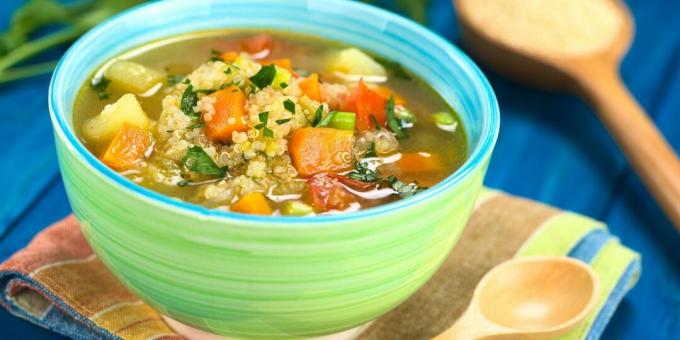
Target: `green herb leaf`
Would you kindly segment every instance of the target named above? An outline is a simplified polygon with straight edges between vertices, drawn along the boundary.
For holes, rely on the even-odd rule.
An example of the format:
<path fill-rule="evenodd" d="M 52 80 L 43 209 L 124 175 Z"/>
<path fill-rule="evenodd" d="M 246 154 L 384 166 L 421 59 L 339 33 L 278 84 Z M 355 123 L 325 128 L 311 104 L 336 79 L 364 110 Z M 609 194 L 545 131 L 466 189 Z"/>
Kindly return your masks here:
<path fill-rule="evenodd" d="M 202 128 L 206 125 L 203 123 L 198 123 L 194 124 L 188 127 L 188 129 L 191 129 Z"/>
<path fill-rule="evenodd" d="M 292 120 L 289 118 L 286 119 L 282 119 L 276 120 L 276 123 L 279 125 L 285 124 L 286 123 Z"/>
<path fill-rule="evenodd" d="M 90 84 L 90 88 L 97 93 L 97 95 L 100 100 L 104 100 L 110 98 L 110 93 L 106 91 L 110 83 L 110 80 L 102 76 L 98 83 L 94 84 Z"/>
<path fill-rule="evenodd" d="M 264 111 L 266 112 L 261 112 L 257 115 L 260 121 L 260 123 L 254 127 L 257 129 L 261 129 L 264 137 L 273 138 L 274 136 L 273 131 L 269 128 L 267 127 L 269 115 L 269 111 Z"/>
<path fill-rule="evenodd" d="M 294 114 L 296 113 L 296 104 L 290 99 L 286 99 L 283 104 L 284 104 L 284 108 L 288 111 Z"/>
<path fill-rule="evenodd" d="M 230 74 L 232 73 L 232 69 L 233 68 L 229 67 L 223 72 L 226 74 Z"/>
<path fill-rule="evenodd" d="M 283 89 L 284 89 L 288 87 L 288 84 L 284 82 L 283 82 L 279 84 L 282 90 Z"/>
<path fill-rule="evenodd" d="M 184 78 L 184 76 L 178 75 L 169 74 L 167 77 L 167 80 L 168 86 L 174 86 L 180 83 Z"/>
<path fill-rule="evenodd" d="M 347 175 L 350 179 L 358 180 L 363 182 L 372 183 L 376 182 L 380 179 L 380 175 L 376 170 L 372 170 L 366 166 L 363 162 L 357 161 L 355 164 L 355 169 Z"/>
<path fill-rule="evenodd" d="M 276 75 L 276 66 L 273 64 L 267 66 L 263 66 L 258 73 L 251 77 L 250 76 L 250 81 L 256 86 L 260 89 L 262 89 L 272 84 L 273 81 Z"/>
<path fill-rule="evenodd" d="M 394 112 L 394 108 L 395 104 L 393 95 L 391 95 L 387 103 L 386 108 L 387 124 L 390 129 L 395 133 L 396 137 L 402 139 L 408 137 L 408 134 L 402 129 L 401 123 L 396 117 Z"/>
<path fill-rule="evenodd" d="M 181 98 L 180 105 L 180 109 L 188 116 L 193 119 L 197 119 L 200 115 L 194 109 L 198 102 L 198 97 L 197 92 L 193 90 L 193 85 L 189 84 L 183 93 Z"/>
<path fill-rule="evenodd" d="M 412 196 L 417 193 L 426 189 L 424 188 L 420 188 L 414 183 L 406 183 L 398 179 L 394 176 L 389 176 L 386 181 L 391 187 L 400 197 L 405 198 Z"/>
<path fill-rule="evenodd" d="M 227 167 L 220 168 L 200 146 L 193 146 L 188 149 L 187 153 L 181 162 L 185 167 L 191 171 L 201 175 L 224 176 L 228 170 Z"/>

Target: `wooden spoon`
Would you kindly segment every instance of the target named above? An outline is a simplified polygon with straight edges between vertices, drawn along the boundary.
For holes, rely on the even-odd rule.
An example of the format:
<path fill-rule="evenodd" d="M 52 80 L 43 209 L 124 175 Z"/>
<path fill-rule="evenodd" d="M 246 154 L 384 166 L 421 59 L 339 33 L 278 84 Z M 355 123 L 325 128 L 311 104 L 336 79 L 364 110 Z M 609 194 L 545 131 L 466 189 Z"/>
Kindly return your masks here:
<path fill-rule="evenodd" d="M 466 311 L 451 328 L 434 338 L 435 340 L 476 339 L 550 339 L 566 333 L 575 327 L 587 316 L 594 306 L 598 296 L 599 280 L 593 271 L 585 264 L 577 260 L 566 257 L 550 256 L 537 256 L 511 259 L 495 267 L 482 278 L 474 292 L 471 303 Z"/>
<path fill-rule="evenodd" d="M 634 30 L 633 19 L 627 7 L 618 0 L 611 0 L 606 5 L 612 9 L 610 13 L 617 23 L 617 29 L 601 48 L 584 54 L 565 54 L 562 50 L 547 54 L 545 50 L 533 51 L 525 46 L 519 47 L 516 41 L 527 37 L 519 36 L 511 38 L 506 34 L 490 34 L 488 27 L 501 15 L 517 15 L 507 11 L 499 11 L 494 18 L 484 22 L 479 21 L 480 5 L 498 0 L 454 0 L 462 30 L 463 40 L 470 53 L 479 60 L 500 73 L 524 83 L 550 89 L 569 90 L 583 96 L 596 110 L 600 119 L 611 133 L 632 165 L 660 206 L 675 226 L 680 232 L 680 162 L 675 152 L 625 86 L 619 75 L 619 65 L 631 42 Z M 553 18 L 547 15 L 534 18 L 543 25 L 538 31 L 547 29 Z M 549 6 L 558 2 L 544 1 L 540 5 Z M 522 36 L 532 34 L 531 30 L 523 30 Z M 563 7 L 577 2 L 562 2 Z M 581 20 L 590 21 L 590 17 L 583 15 Z M 548 44 L 541 44 L 543 49 Z"/>

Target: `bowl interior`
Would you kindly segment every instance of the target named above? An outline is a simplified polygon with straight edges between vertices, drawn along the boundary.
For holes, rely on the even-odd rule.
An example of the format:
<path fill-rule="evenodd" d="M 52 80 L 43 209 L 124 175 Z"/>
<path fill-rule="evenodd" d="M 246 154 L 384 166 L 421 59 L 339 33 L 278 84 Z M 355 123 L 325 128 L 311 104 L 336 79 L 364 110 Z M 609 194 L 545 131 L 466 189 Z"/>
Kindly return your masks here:
<path fill-rule="evenodd" d="M 467 133 L 470 153 L 468 160 L 462 167 L 440 184 L 408 201 L 416 202 L 452 186 L 486 159 L 491 152 L 498 133 L 499 115 L 495 95 L 482 73 L 460 50 L 418 24 L 388 12 L 352 1 L 335 0 L 325 1 L 294 0 L 290 1 L 262 0 L 236 0 L 230 1 L 202 0 L 198 1 L 166 1 L 144 5 L 118 15 L 89 32 L 71 47 L 55 70 L 50 91 L 50 109 L 57 136 L 65 138 L 69 147 L 95 169 L 104 173 L 107 177 L 136 192 L 172 205 L 188 208 L 209 215 L 227 214 L 231 217 L 238 214 L 211 211 L 186 203 L 175 201 L 130 183 L 124 178 L 100 163 L 78 140 L 74 133 L 71 121 L 74 101 L 81 86 L 97 67 L 117 55 L 150 42 L 184 33 L 218 29 L 265 29 L 314 35 L 350 44 L 398 62 L 430 84 L 459 114 Z M 400 201 L 368 211 L 396 208 L 406 202 Z M 343 217 L 363 215 L 365 211 L 343 215 Z M 329 216 L 315 219 L 334 219 Z"/>

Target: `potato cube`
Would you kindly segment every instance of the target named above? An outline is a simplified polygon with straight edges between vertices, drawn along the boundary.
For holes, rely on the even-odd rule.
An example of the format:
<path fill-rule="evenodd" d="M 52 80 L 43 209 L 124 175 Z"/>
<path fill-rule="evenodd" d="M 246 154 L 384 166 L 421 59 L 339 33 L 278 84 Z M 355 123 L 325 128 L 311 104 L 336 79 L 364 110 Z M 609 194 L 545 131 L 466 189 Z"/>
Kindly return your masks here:
<path fill-rule="evenodd" d="M 107 105 L 100 114 L 86 121 L 83 127 L 83 135 L 88 141 L 98 143 L 104 143 L 109 142 L 121 127 L 126 123 L 132 124 L 144 129 L 148 130 L 151 123 L 149 119 L 136 98 L 134 94 L 125 94 L 119 99 L 115 103 Z"/>

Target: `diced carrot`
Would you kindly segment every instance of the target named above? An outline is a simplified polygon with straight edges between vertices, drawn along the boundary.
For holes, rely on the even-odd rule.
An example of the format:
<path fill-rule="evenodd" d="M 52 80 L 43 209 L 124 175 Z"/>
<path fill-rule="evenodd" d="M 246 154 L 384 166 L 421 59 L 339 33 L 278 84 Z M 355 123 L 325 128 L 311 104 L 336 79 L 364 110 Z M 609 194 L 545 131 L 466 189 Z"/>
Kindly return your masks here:
<path fill-rule="evenodd" d="M 145 158 L 151 143 L 151 138 L 149 132 L 135 125 L 127 123 L 123 124 L 114 137 L 101 157 L 101 160 L 110 167 L 118 171 L 130 169 L 136 162 Z"/>
<path fill-rule="evenodd" d="M 300 175 L 305 176 L 309 176 L 321 173 L 331 173 L 344 171 L 351 168 L 353 161 L 353 146 L 354 138 L 353 131 L 328 128 L 313 128 L 309 127 L 295 130 L 292 134 L 289 140 L 289 150 L 293 164 Z"/>
<path fill-rule="evenodd" d="M 230 51 L 228 52 L 220 53 L 219 58 L 227 62 L 234 63 L 239 56 L 239 53 L 235 51 Z"/>
<path fill-rule="evenodd" d="M 395 93 L 393 90 L 386 86 L 379 86 L 375 89 L 385 100 L 389 100 L 390 96 L 394 96 L 395 104 L 398 105 L 406 105 L 407 101 L 402 97 Z"/>
<path fill-rule="evenodd" d="M 301 81 L 300 80 L 299 87 L 309 98 L 318 102 L 322 102 L 322 97 L 320 87 L 318 74 L 314 73 L 309 76 Z"/>
<path fill-rule="evenodd" d="M 216 99 L 214 105 L 214 113 L 210 116 L 204 113 L 203 118 L 205 122 L 205 132 L 208 138 L 213 141 L 231 141 L 233 132 L 238 131 L 244 132 L 248 130 L 245 119 L 245 108 L 246 98 L 243 92 L 237 86 L 231 86 L 215 92 L 210 95 Z"/>
<path fill-rule="evenodd" d="M 307 186 L 310 202 L 316 211 L 323 212 L 334 209 L 337 210 L 343 210 L 349 207 L 351 203 L 356 202 L 356 197 L 344 188 L 337 179 L 335 179 L 327 174 L 317 174 L 309 179 L 307 182 Z"/>
<path fill-rule="evenodd" d="M 376 91 L 372 90 L 366 86 L 363 80 L 360 81 L 358 85 L 348 97 L 341 109 L 343 111 L 354 112 L 357 114 L 356 129 L 359 131 L 371 130 L 375 129 L 375 125 L 371 117 L 372 115 L 380 126 L 385 126 L 386 118 L 386 114 L 385 110 L 387 101 L 382 95 Z"/>
<path fill-rule="evenodd" d="M 262 61 L 262 65 L 267 66 L 273 64 L 277 66 L 287 70 L 292 73 L 294 72 L 294 71 L 292 67 L 292 63 L 291 59 L 287 58 L 282 58 L 284 59 L 279 59 Z"/>
<path fill-rule="evenodd" d="M 235 203 L 231 206 L 231 210 L 237 212 L 249 214 L 260 215 L 271 215 L 273 211 L 269 203 L 263 193 L 257 192 L 253 192 L 243 196 Z"/>
<path fill-rule="evenodd" d="M 273 40 L 271 36 L 266 34 L 261 34 L 249 38 L 242 41 L 241 46 L 246 52 L 253 54 L 260 52 L 266 49 L 271 49 L 273 44 Z"/>
<path fill-rule="evenodd" d="M 441 172 L 445 170 L 441 158 L 436 154 L 430 153 L 426 154 L 420 153 L 402 153 L 400 158 L 396 163 L 397 166 L 402 173 L 424 173 Z"/>

